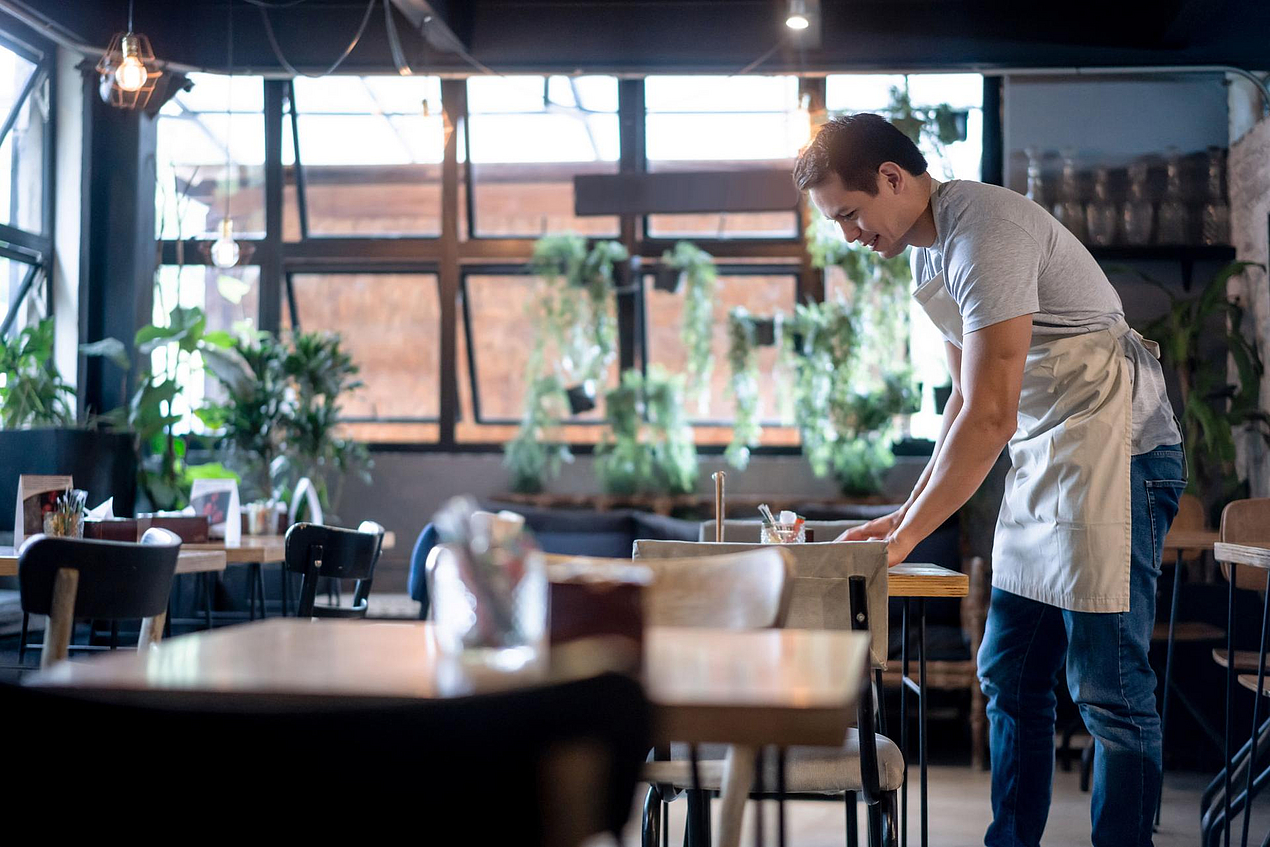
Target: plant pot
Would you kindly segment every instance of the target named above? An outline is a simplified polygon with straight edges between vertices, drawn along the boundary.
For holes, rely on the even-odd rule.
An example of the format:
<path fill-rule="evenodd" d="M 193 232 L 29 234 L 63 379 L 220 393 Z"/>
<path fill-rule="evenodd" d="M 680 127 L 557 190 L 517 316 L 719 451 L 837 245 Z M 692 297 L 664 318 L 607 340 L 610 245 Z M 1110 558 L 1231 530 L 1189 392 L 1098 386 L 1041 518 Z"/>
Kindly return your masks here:
<path fill-rule="evenodd" d="M 71 475 L 75 488 L 88 491 L 87 504 L 91 508 L 114 496 L 113 513 L 124 517 L 133 515 L 136 493 L 137 464 L 130 434 L 66 428 L 36 428 L 38 429 L 0 431 L 0 532 L 13 531 L 18 475 Z"/>
<path fill-rule="evenodd" d="M 776 320 L 773 318 L 757 318 L 751 320 L 754 333 L 754 342 L 755 346 L 773 346 L 776 342 Z"/>
<path fill-rule="evenodd" d="M 566 393 L 571 412 L 575 416 L 592 410 L 596 408 L 595 388 L 593 382 L 587 381 L 566 389 Z"/>
<path fill-rule="evenodd" d="M 661 267 L 654 273 L 654 290 L 677 294 L 682 290 L 686 274 L 682 271 L 673 267 Z"/>
<path fill-rule="evenodd" d="M 935 386 L 933 390 L 934 394 L 935 409 L 936 413 L 942 415 L 952 392 L 952 386 L 951 383 L 941 386 Z"/>

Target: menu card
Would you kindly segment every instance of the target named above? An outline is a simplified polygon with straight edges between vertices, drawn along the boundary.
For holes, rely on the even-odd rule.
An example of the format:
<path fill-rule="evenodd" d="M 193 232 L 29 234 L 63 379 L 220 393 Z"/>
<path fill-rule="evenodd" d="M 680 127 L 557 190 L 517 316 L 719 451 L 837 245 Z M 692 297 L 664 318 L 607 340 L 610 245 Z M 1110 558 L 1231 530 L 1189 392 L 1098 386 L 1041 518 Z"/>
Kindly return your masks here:
<path fill-rule="evenodd" d="M 190 499 L 190 507 L 194 514 L 207 517 L 209 522 L 209 536 L 215 538 L 223 538 L 228 545 L 238 544 L 241 538 L 241 513 L 237 483 L 234 479 L 195 479 L 192 484 Z"/>
<path fill-rule="evenodd" d="M 13 546 L 19 549 L 25 539 L 43 532 L 43 514 L 54 511 L 57 498 L 73 487 L 71 476 L 52 476 L 20 475 L 16 500 Z"/>

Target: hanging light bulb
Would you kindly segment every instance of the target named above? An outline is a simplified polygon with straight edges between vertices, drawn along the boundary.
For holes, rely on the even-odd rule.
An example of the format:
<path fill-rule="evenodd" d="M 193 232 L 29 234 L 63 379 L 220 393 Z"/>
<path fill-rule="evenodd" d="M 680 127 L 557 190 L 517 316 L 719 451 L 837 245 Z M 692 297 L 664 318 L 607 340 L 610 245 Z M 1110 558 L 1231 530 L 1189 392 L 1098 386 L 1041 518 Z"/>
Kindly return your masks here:
<path fill-rule="evenodd" d="M 786 21 L 786 26 L 795 30 L 803 30 L 808 28 L 810 24 L 807 13 L 805 0 L 790 0 L 788 15 Z"/>
<path fill-rule="evenodd" d="M 119 108 L 132 109 L 144 108 L 150 100 L 158 80 L 162 74 L 148 39 L 145 35 L 132 31 L 132 4 L 130 0 L 127 32 L 116 33 L 95 68 L 101 79 L 100 92 L 104 101 Z"/>
<path fill-rule="evenodd" d="M 220 233 L 218 238 L 212 245 L 210 249 L 210 257 L 213 265 L 218 268 L 224 269 L 232 267 L 238 263 L 240 256 L 240 248 L 233 236 L 233 221 L 227 218 L 220 222 Z"/>

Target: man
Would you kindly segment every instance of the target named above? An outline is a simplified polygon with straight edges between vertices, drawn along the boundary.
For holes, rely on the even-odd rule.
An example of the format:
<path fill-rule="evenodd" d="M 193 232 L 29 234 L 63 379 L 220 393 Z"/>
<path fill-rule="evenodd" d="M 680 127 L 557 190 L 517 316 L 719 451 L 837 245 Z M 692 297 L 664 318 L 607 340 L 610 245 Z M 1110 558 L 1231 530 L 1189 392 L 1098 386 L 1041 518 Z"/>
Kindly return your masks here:
<path fill-rule="evenodd" d="M 906 503 L 895 512 L 843 534 L 843 540 L 886 539 L 890 565 L 904 561 L 915 545 L 969 500 L 1007 444 L 1011 463 L 994 538 L 992 600 L 978 666 L 990 718 L 993 820 L 984 839 L 987 845 L 1038 845 L 1044 829 L 1051 799 L 1056 685 L 1065 661 L 1068 686 L 1096 743 L 1092 812 L 1093 845 L 1149 845 L 1161 776 L 1161 733 L 1148 654 L 1161 547 L 1186 482 L 1181 437 L 1166 394 L 1161 368 L 1142 338 L 1125 325 L 1121 300 L 1089 252 L 1042 207 L 1007 189 L 968 181 L 939 182 L 928 175 L 926 160 L 910 140 L 880 116 L 861 114 L 829 121 L 799 158 L 794 181 L 826 217 L 838 223 L 845 238 L 892 258 L 910 246 L 916 297 L 944 337 L 953 388 L 932 457 Z"/>

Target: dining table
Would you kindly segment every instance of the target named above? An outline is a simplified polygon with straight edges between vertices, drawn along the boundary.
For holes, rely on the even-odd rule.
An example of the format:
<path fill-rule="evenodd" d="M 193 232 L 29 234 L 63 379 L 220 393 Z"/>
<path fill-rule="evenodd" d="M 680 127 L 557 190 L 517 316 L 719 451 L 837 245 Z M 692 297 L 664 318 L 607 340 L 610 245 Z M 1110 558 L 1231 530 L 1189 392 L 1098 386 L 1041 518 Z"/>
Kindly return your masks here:
<path fill-rule="evenodd" d="M 185 547 L 179 552 L 176 571 L 177 574 L 205 573 L 225 571 L 227 558 L 223 552 L 214 550 L 196 550 Z M 17 577 L 19 557 L 15 548 L 11 546 L 0 546 L 0 577 Z"/>
<path fill-rule="evenodd" d="M 62 663 L 26 678 L 25 684 L 125 697 L 161 693 L 166 701 L 195 701 L 205 708 L 257 699 L 271 703 L 382 702 L 464 696 L 542 680 L 547 673 L 540 669 L 514 672 L 486 670 L 458 660 L 440 650 L 432 623 L 272 619 L 165 639 L 146 652 L 105 655 Z M 768 630 L 746 631 L 652 626 L 645 631 L 641 677 L 653 709 L 653 742 L 721 743 L 752 752 L 766 746 L 839 746 L 855 719 L 855 706 L 868 681 L 868 633 L 818 630 Z M 736 847 L 740 840 L 739 817 L 726 811 L 746 802 L 754 774 L 752 758 L 739 757 L 726 765 L 720 800 L 723 810 L 715 844 Z"/>

